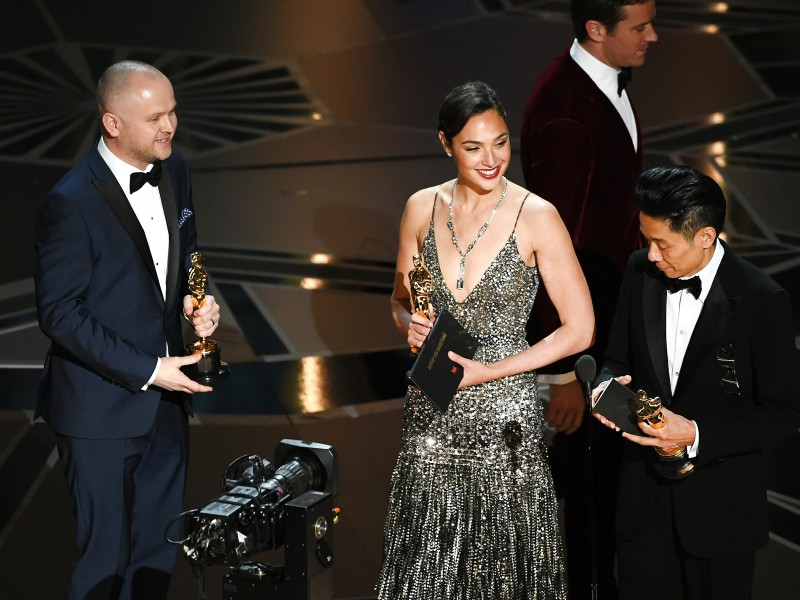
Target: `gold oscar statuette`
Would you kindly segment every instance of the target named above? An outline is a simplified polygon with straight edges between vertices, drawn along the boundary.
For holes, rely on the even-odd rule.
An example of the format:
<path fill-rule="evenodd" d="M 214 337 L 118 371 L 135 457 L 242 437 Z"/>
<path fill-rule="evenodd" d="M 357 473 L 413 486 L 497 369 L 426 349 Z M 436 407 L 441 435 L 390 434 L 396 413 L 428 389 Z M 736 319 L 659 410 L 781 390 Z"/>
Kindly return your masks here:
<path fill-rule="evenodd" d="M 694 471 L 694 466 L 688 457 L 686 448 L 682 446 L 674 449 L 653 448 L 658 459 L 654 464 L 657 472 L 662 476 L 668 479 L 677 480 L 685 478 Z M 646 422 L 655 429 L 660 429 L 666 425 L 666 418 L 662 411 L 662 400 L 657 396 L 651 399 L 645 390 L 638 390 L 636 399 L 629 402 L 630 411 L 637 417 L 640 422 Z"/>
<path fill-rule="evenodd" d="M 413 268 L 408 274 L 410 286 L 411 302 L 411 310 L 412 314 L 416 312 L 426 317 L 430 318 L 430 307 L 431 309 L 430 297 L 433 287 L 433 279 L 431 273 L 425 266 L 422 254 L 417 253 L 413 255 Z M 418 354 L 419 349 L 413 346 L 410 351 L 414 355 Z"/>
<path fill-rule="evenodd" d="M 207 383 L 227 377 L 230 372 L 228 364 L 220 360 L 221 352 L 220 345 L 211 338 L 203 337 L 185 346 L 186 355 L 201 354 L 201 359 L 196 363 L 183 368 L 190 378 L 201 383 Z M 205 293 L 208 281 L 208 275 L 203 264 L 203 255 L 200 251 L 190 254 L 191 264 L 189 271 L 188 285 L 192 298 L 194 310 L 202 306 L 205 300 Z"/>

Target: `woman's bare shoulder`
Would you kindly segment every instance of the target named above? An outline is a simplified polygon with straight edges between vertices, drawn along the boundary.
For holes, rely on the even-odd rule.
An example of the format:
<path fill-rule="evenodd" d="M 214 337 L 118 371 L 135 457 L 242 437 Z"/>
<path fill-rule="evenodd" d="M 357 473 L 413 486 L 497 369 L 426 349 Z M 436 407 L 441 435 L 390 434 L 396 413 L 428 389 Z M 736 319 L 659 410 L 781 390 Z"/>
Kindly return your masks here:
<path fill-rule="evenodd" d="M 519 198 L 519 202 L 524 203 L 520 209 L 519 222 L 528 226 L 532 226 L 544 220 L 545 224 L 552 222 L 552 219 L 560 219 L 558 212 L 554 205 L 538 195 L 514 183 L 514 188 L 515 196 Z"/>
<path fill-rule="evenodd" d="M 419 190 L 410 196 L 407 201 L 405 211 L 405 218 L 415 220 L 421 219 L 429 220 L 433 211 L 435 201 L 439 195 L 440 186 L 437 185 Z"/>
<path fill-rule="evenodd" d="M 437 195 L 441 187 L 440 185 L 437 185 L 421 189 L 411 195 L 408 200 L 408 205 L 426 204 L 429 206 L 433 203 L 434 199 Z"/>
<path fill-rule="evenodd" d="M 528 264 L 533 264 L 535 259 L 532 255 L 537 254 L 555 242 L 561 242 L 565 234 L 563 222 L 555 206 L 543 198 L 523 188 L 519 188 L 524 202 L 520 210 L 515 229 L 520 251 Z"/>

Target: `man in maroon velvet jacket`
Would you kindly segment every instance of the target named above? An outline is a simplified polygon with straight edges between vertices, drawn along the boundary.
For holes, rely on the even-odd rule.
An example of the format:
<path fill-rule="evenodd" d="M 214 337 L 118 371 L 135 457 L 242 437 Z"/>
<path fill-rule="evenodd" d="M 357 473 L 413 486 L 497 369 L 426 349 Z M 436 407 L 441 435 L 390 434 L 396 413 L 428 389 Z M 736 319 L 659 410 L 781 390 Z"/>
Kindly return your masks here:
<path fill-rule="evenodd" d="M 649 45 L 658 39 L 652 23 L 655 13 L 655 0 L 572 0 L 572 15 L 576 41 L 543 70 L 524 109 L 521 142 L 522 167 L 528 189 L 554 203 L 569 231 L 592 293 L 597 331 L 591 353 L 601 365 L 622 277 L 630 254 L 641 247 L 637 209 L 633 197 L 635 182 L 642 169 L 641 137 L 637 118 L 621 80 L 628 81 L 630 68 L 643 65 Z M 618 438 L 584 418 L 585 404 L 580 386 L 574 380 L 573 369 L 576 357 L 569 357 L 540 371 L 540 383 L 550 383 L 550 401 L 545 418 L 558 431 L 551 454 L 557 491 L 565 500 L 566 534 L 571 599 L 590 597 L 591 585 L 587 458 L 587 427 L 594 427 L 593 461 L 595 496 L 594 510 L 597 578 L 601 598 L 616 598 L 613 570 L 614 560 L 613 517 L 621 446 Z M 559 326 L 558 314 L 541 288 L 528 328 L 531 341 L 542 338 Z"/>

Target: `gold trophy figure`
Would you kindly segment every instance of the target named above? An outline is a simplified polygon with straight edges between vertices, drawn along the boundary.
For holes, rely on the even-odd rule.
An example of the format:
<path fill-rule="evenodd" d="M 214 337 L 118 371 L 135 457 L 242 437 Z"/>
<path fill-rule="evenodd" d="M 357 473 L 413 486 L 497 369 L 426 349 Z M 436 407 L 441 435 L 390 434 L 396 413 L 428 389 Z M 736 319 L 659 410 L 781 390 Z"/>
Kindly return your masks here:
<path fill-rule="evenodd" d="M 417 253 L 413 255 L 413 263 L 414 267 L 409 273 L 411 312 L 430 318 L 430 294 L 433 288 L 433 281 L 431 273 L 425 266 L 422 254 Z M 419 349 L 412 346 L 411 351 L 412 355 L 419 354 Z"/>
<path fill-rule="evenodd" d="M 655 465 L 656 469 L 663 477 L 675 480 L 684 478 L 694 472 L 694 466 L 688 458 L 686 448 L 681 446 L 673 449 L 654 448 L 656 455 L 659 460 Z M 637 417 L 640 422 L 646 422 L 655 429 L 659 429 L 665 426 L 667 422 L 662 410 L 662 402 L 660 397 L 649 398 L 647 392 L 640 389 L 637 393 L 637 399 L 630 401 L 629 406 L 632 413 Z"/>
<path fill-rule="evenodd" d="M 192 265 L 189 270 L 188 286 L 192 295 L 192 302 L 195 309 L 201 307 L 205 298 L 205 290 L 207 286 L 208 279 L 208 275 L 202 262 L 203 258 L 202 253 L 198 251 L 191 254 L 190 258 Z"/>
<path fill-rule="evenodd" d="M 190 378 L 201 383 L 206 383 L 227 377 L 230 371 L 228 365 L 220 359 L 221 354 L 219 345 L 214 339 L 203 337 L 185 346 L 187 355 L 196 354 L 201 354 L 201 359 L 197 363 L 187 366 L 185 370 Z M 195 310 L 204 304 L 205 292 L 208 281 L 208 275 L 203 263 L 203 255 L 200 251 L 190 254 L 191 264 L 189 271 L 188 285 L 192 296 L 192 303 Z"/>

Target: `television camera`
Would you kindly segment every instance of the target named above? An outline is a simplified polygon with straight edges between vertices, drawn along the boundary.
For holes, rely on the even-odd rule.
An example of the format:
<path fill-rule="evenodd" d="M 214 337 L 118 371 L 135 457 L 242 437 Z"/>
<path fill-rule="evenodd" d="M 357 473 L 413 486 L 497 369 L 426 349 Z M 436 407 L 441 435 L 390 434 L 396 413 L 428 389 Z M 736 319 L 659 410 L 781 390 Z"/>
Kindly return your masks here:
<path fill-rule="evenodd" d="M 284 438 L 275 449 L 275 465 L 257 455 L 241 456 L 229 465 L 222 478 L 222 494 L 201 508 L 182 513 L 185 536 L 179 543 L 200 582 L 200 597 L 205 599 L 205 565 L 223 564 L 231 567 L 223 580 L 223 600 L 260 600 L 277 598 L 289 600 L 330 600 L 333 595 L 333 526 L 338 519 L 338 509 L 333 508 L 332 499 L 338 492 L 338 458 L 334 447 L 324 444 Z M 244 560 L 257 552 L 275 550 L 284 546 L 284 564 L 279 566 Z"/>

